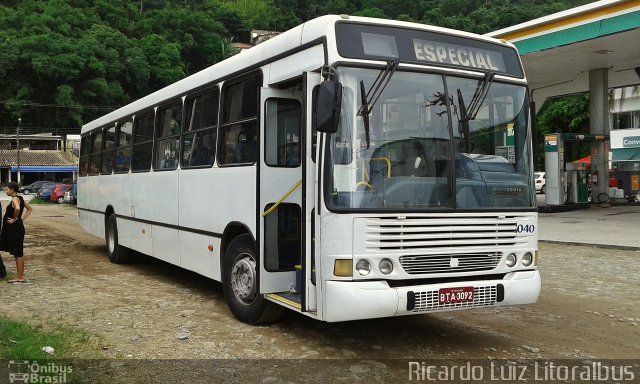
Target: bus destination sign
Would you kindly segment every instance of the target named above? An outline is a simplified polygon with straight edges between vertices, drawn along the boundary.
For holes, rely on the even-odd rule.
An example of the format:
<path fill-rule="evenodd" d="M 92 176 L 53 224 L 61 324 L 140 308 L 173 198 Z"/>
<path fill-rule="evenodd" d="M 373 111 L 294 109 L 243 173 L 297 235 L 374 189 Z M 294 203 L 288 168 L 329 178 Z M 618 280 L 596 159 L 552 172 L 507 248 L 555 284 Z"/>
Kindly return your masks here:
<path fill-rule="evenodd" d="M 346 58 L 377 60 L 386 60 L 397 59 L 402 62 L 426 65 L 454 67 L 460 69 L 497 73 L 520 78 L 524 76 L 517 51 L 512 47 L 494 42 L 447 33 L 416 29 L 376 25 L 367 25 L 349 22 L 337 22 L 336 27 L 336 42 L 339 55 Z"/>
<path fill-rule="evenodd" d="M 446 44 L 425 40 L 413 39 L 416 60 L 422 61 L 468 67 L 472 68 L 502 72 L 506 72 L 504 61 L 500 52 L 493 51 L 451 44 Z"/>

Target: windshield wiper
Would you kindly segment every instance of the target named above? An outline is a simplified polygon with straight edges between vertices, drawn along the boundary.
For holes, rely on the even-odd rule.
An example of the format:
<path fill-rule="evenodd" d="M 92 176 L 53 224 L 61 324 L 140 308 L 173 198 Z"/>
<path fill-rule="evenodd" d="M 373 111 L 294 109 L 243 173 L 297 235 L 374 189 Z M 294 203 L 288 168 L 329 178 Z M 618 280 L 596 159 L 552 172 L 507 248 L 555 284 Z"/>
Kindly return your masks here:
<path fill-rule="evenodd" d="M 385 69 L 380 72 L 368 91 L 365 94 L 365 87 L 363 79 L 360 82 L 361 104 L 362 104 L 357 113 L 357 116 L 362 116 L 364 124 L 366 140 L 366 146 L 368 150 L 370 146 L 370 124 L 369 117 L 375 104 L 388 84 L 395 71 L 397 70 L 399 63 L 399 59 L 389 60 Z"/>
<path fill-rule="evenodd" d="M 495 72 L 487 72 L 482 80 L 479 81 L 468 108 L 465 104 L 461 89 L 457 89 L 457 94 L 460 113 L 459 120 L 459 131 L 465 141 L 466 152 L 470 151 L 471 144 L 469 134 L 469 121 L 475 119 L 487 95 L 495 75 Z"/>
<path fill-rule="evenodd" d="M 487 72 L 483 80 L 478 83 L 476 90 L 469 105 L 466 116 L 467 120 L 474 120 L 476 117 L 479 110 L 487 95 L 495 74 L 494 72 Z"/>

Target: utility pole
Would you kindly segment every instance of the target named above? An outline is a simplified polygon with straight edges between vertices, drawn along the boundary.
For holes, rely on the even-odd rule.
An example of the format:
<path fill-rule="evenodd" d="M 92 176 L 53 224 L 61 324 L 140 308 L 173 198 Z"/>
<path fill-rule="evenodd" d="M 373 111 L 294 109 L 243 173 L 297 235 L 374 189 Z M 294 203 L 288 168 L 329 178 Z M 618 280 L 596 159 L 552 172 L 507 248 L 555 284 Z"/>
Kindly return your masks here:
<path fill-rule="evenodd" d="M 19 138 L 20 132 L 21 122 L 21 118 L 18 118 L 18 125 L 16 133 L 17 143 L 17 183 L 20 184 L 20 179 L 21 181 L 20 174 L 20 136 Z"/>

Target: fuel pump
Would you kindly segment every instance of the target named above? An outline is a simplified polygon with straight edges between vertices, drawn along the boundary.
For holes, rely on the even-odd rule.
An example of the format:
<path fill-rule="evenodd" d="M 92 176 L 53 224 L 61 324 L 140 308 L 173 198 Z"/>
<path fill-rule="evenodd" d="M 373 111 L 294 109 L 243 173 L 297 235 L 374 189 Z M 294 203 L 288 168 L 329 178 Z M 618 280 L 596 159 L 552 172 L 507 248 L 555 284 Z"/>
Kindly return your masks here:
<path fill-rule="evenodd" d="M 588 203 L 588 181 L 586 164 L 582 163 L 567 163 L 565 167 L 566 168 L 567 192 L 567 203 Z"/>
<path fill-rule="evenodd" d="M 578 141 L 589 142 L 597 142 L 604 141 L 606 146 L 609 140 L 609 135 L 604 135 L 565 133 L 545 134 L 545 143 L 544 148 L 545 154 L 546 188 L 545 205 L 562 205 L 566 203 L 588 203 L 590 194 L 587 165 L 579 162 L 565 163 L 565 155 L 564 148 L 566 142 L 574 142 Z M 591 181 L 594 186 L 599 186 L 599 183 L 608 183 L 607 175 L 600 175 L 594 163 L 591 175 Z M 594 197 L 593 201 L 599 201 Z"/>

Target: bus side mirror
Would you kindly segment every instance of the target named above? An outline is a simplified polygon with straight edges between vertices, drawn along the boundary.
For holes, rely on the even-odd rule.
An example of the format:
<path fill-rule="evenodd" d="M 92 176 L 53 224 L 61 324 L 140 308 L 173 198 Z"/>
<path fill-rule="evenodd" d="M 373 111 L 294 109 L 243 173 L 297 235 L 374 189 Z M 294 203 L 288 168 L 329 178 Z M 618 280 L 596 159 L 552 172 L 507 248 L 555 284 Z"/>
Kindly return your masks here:
<path fill-rule="evenodd" d="M 316 119 L 315 124 L 318 132 L 333 133 L 337 131 L 339 121 L 342 97 L 342 87 L 341 83 L 333 81 L 324 81 L 319 86 L 319 88 L 316 103 Z"/>
<path fill-rule="evenodd" d="M 531 130 L 533 153 L 533 158 L 534 166 L 537 170 L 537 164 L 539 160 L 538 145 L 538 138 L 536 109 L 536 105 L 534 101 L 529 102 L 529 108 L 531 123 L 530 122 Z"/>

